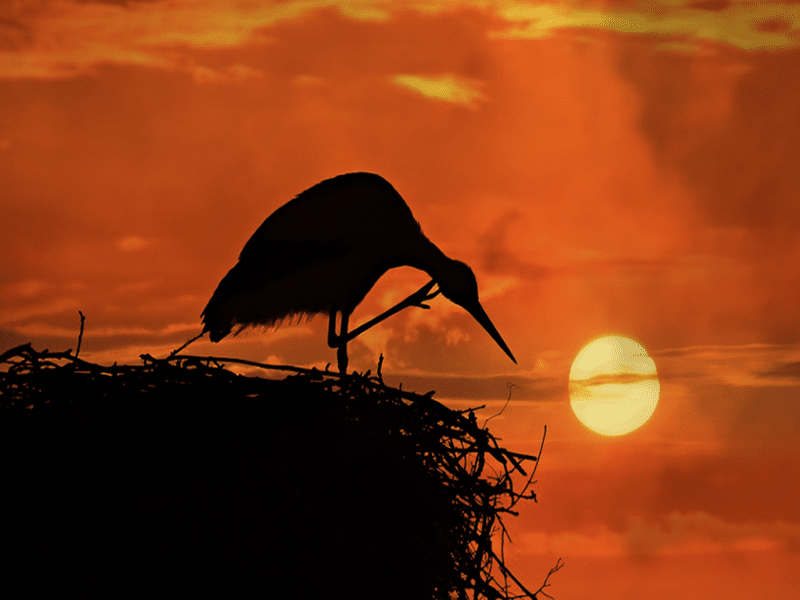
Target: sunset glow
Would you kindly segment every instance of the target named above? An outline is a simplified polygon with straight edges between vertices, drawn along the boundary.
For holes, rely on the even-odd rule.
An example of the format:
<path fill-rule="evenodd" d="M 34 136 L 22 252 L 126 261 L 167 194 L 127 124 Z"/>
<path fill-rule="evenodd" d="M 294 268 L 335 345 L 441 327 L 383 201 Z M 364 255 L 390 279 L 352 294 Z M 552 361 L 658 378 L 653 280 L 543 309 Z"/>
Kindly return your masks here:
<path fill-rule="evenodd" d="M 0 3 L 0 351 L 30 341 L 38 349 L 76 349 L 81 311 L 87 316 L 80 357 L 97 362 L 139 364 L 142 352 L 164 357 L 201 330 L 200 313 L 248 239 L 267 216 L 307 187 L 338 174 L 364 170 L 382 175 L 401 193 L 427 237 L 449 256 L 472 266 L 483 306 L 518 362 L 515 366 L 465 310 L 438 296 L 427 310 L 408 308 L 348 344 L 351 369 L 374 372 L 381 356 L 385 382 L 435 396 L 459 408 L 486 405 L 477 415 L 513 451 L 535 454 L 548 425 L 534 502 L 509 521 L 508 565 L 535 589 L 560 556 L 566 564 L 547 588 L 558 600 L 644 598 L 648 600 L 799 596 L 800 500 L 800 310 L 800 3 L 698 0 L 545 2 L 401 0 L 253 2 L 226 0 L 17 0 Z M 186 352 L 323 368 L 337 359 L 326 343 L 327 319 L 316 318 L 191 345 Z M 615 385 L 657 387 L 657 404 L 643 425 L 623 435 L 600 435 L 580 422 L 570 406 L 570 386 L 587 391 Z M 612 331 L 645 347 L 653 372 L 590 371 L 581 349 Z M 384 276 L 351 317 L 355 327 L 427 283 L 425 273 L 404 266 Z"/>

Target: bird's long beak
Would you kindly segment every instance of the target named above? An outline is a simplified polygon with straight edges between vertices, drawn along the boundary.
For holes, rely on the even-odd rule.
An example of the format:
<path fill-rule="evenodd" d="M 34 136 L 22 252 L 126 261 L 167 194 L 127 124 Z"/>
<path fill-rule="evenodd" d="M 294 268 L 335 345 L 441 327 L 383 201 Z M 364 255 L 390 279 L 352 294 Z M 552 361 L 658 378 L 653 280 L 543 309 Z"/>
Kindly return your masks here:
<path fill-rule="evenodd" d="M 487 314 L 479 302 L 464 307 L 489 334 L 514 363 L 518 364 L 512 353 L 491 321 Z"/>

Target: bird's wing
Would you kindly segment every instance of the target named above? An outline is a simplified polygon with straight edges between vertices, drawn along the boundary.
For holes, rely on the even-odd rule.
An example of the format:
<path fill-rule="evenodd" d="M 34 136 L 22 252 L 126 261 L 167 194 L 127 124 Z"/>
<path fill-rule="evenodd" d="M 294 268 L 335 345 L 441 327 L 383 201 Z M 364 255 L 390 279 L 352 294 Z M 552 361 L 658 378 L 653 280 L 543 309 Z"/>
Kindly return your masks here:
<path fill-rule="evenodd" d="M 255 247 L 266 241 L 339 242 L 355 244 L 368 238 L 382 239 L 398 231 L 408 237 L 420 234 L 420 228 L 403 199 L 386 180 L 377 175 L 366 173 L 350 173 L 326 180 L 306 190 L 276 210 L 259 226 L 243 249 L 242 256 L 247 255 Z"/>
<path fill-rule="evenodd" d="M 298 283 L 307 286 L 316 286 L 311 273 L 317 272 L 322 261 L 334 260 L 347 254 L 351 244 L 340 241 L 315 242 L 311 241 L 294 242 L 259 239 L 254 243 L 249 243 L 236 265 L 223 277 L 202 313 L 205 331 L 210 331 L 212 342 L 227 336 L 233 328 L 238 326 L 239 330 L 248 325 L 270 325 L 297 314 L 314 314 L 330 310 L 330 304 L 300 292 Z"/>
<path fill-rule="evenodd" d="M 358 242 L 353 240 L 337 240 L 317 241 L 311 240 L 295 241 L 258 239 L 254 236 L 247 244 L 240 255 L 238 264 L 249 276 L 238 289 L 240 293 L 262 288 L 267 283 L 278 280 L 291 274 L 302 272 L 325 260 L 332 260 L 344 255 Z"/>

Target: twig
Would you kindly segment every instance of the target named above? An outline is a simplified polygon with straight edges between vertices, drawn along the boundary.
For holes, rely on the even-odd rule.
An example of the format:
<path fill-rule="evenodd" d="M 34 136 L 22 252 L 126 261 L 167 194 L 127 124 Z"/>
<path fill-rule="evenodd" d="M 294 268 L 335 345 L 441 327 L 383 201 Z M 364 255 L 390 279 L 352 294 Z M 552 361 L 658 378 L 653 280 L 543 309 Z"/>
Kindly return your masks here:
<path fill-rule="evenodd" d="M 534 600 L 540 592 L 544 596 L 553 600 L 554 597 L 543 591 L 545 587 L 550 587 L 550 584 L 548 582 L 550 576 L 561 569 L 565 564 L 561 562 L 561 558 L 558 558 L 557 563 L 554 567 L 550 569 L 542 585 L 537 591 L 533 593 Z"/>
<path fill-rule="evenodd" d="M 194 337 L 189 340 L 181 346 L 170 353 L 167 360 L 172 358 L 189 345 L 200 338 L 206 333 L 203 330 L 201 333 Z"/>
<path fill-rule="evenodd" d="M 380 353 L 379 359 L 377 367 L 377 377 L 381 385 L 385 385 L 382 376 L 382 372 L 381 372 L 384 359 L 383 353 Z"/>
<path fill-rule="evenodd" d="M 546 425 L 545 423 L 543 437 L 540 446 L 539 452 L 535 458 L 536 464 L 535 464 L 531 474 L 519 495 L 519 498 L 530 498 L 534 500 L 534 502 L 538 502 L 535 492 L 532 491 L 529 496 L 524 495 L 531 484 L 536 483 L 536 482 L 533 478 L 540 462 L 541 456 L 546 435 Z M 512 507 L 516 504 L 516 500 L 512 500 L 510 507 Z"/>
<path fill-rule="evenodd" d="M 84 330 L 85 318 L 84 314 L 79 309 L 80 321 L 80 329 L 78 339 L 77 350 L 76 348 L 75 358 L 77 359 L 80 352 Z"/>
<path fill-rule="evenodd" d="M 340 378 L 340 373 L 333 371 L 328 372 L 286 365 L 276 365 L 228 357 L 219 357 L 190 355 L 172 354 L 163 361 L 168 361 L 177 360 L 214 361 L 218 363 L 233 363 L 273 370 L 293 372 L 303 374 L 317 374 Z M 148 354 L 143 354 L 139 356 L 145 360 L 150 360 L 156 362 L 160 360 L 155 358 Z"/>
<path fill-rule="evenodd" d="M 483 426 L 485 428 L 490 420 L 500 415 L 504 412 L 510 401 L 511 396 L 512 392 L 512 388 L 517 386 L 510 382 L 507 382 L 508 396 L 506 402 L 502 408 L 499 412 L 486 419 Z"/>
<path fill-rule="evenodd" d="M 537 592 L 531 593 L 505 565 L 501 557 L 499 557 L 492 549 L 490 552 L 492 557 L 496 560 L 503 575 L 509 577 L 522 591 L 528 598 L 532 598 L 535 600 Z M 542 587 L 546 587 L 546 579 L 545 583 Z"/>
<path fill-rule="evenodd" d="M 543 437 L 540 446 L 539 454 L 538 452 L 536 459 L 536 464 L 531 474 L 531 479 L 535 474 L 535 472 L 538 467 L 543 449 L 543 446 L 545 441 L 547 428 L 545 423 L 544 428 Z"/>

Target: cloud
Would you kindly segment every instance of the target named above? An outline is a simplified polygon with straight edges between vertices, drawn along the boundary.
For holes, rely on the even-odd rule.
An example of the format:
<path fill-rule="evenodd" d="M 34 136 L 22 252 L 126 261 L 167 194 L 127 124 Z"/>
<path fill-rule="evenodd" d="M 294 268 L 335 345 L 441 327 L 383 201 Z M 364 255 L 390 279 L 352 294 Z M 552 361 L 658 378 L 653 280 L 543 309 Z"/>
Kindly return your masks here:
<path fill-rule="evenodd" d="M 139 326 L 133 326 L 87 327 L 87 335 L 90 331 L 93 338 L 105 337 L 112 338 L 123 336 L 151 336 L 155 337 L 168 336 L 178 333 L 194 332 L 200 329 L 196 323 L 178 323 L 159 328 L 151 328 Z M 14 330 L 16 333 L 31 337 L 75 337 L 76 327 L 66 327 L 39 322 L 16 326 Z"/>
<path fill-rule="evenodd" d="M 490 274 L 503 275 L 510 275 L 525 280 L 538 280 L 553 274 L 553 269 L 540 264 L 520 258 L 518 254 L 508 249 L 506 241 L 510 227 L 515 223 L 521 220 L 522 216 L 518 210 L 512 210 L 499 217 L 478 240 L 480 245 L 484 269 Z"/>
<path fill-rule="evenodd" d="M 603 525 L 590 526 L 578 531 L 538 532 L 525 533 L 519 536 L 515 549 L 529 554 L 586 557 L 623 557 L 644 558 L 658 556 L 679 556 L 737 552 L 757 552 L 784 549 L 792 550 L 800 547 L 800 524 L 781 521 L 732 523 L 705 512 L 680 513 L 675 512 L 659 520 L 647 520 L 638 516 L 630 517 L 623 531 L 615 531 Z"/>
<path fill-rule="evenodd" d="M 17 282 L 6 284 L 0 286 L 0 296 L 7 301 L 12 300 L 19 300 L 30 301 L 31 299 L 43 296 L 52 287 L 49 283 L 41 279 L 29 278 Z"/>
<path fill-rule="evenodd" d="M 654 372 L 649 374 L 631 373 L 624 373 L 605 374 L 596 375 L 590 378 L 582 380 L 578 379 L 570 379 L 570 386 L 574 386 L 576 389 L 580 389 L 591 386 L 601 386 L 611 384 L 634 384 L 651 380 L 658 380 L 658 375 Z"/>
<path fill-rule="evenodd" d="M 661 37 L 720 42 L 746 50 L 773 50 L 793 47 L 798 44 L 800 24 L 800 5 L 787 3 L 763 3 L 748 5 L 737 4 L 717 10 L 707 10 L 700 7 L 671 7 L 664 4 L 656 9 L 642 7 L 637 10 L 604 10 L 600 8 L 517 2 L 502 4 L 498 11 L 501 16 L 516 25 L 494 33 L 493 37 L 509 39 L 537 39 L 549 37 L 556 31 L 566 29 L 599 29 L 631 34 L 644 34 Z"/>
<path fill-rule="evenodd" d="M 195 81 L 199 83 L 241 83 L 250 79 L 259 78 L 263 77 L 263 72 L 258 69 L 239 64 L 230 65 L 222 69 L 214 69 L 204 66 L 195 64 L 191 64 L 186 69 L 192 76 Z"/>
<path fill-rule="evenodd" d="M 0 78 L 62 78 L 84 73 L 102 64 L 135 65 L 174 70 L 185 68 L 181 54 L 185 49 L 215 49 L 232 48 L 275 41 L 264 32 L 275 25 L 300 18 L 315 11 L 336 9 L 340 15 L 355 21 L 387 22 L 400 11 L 415 11 L 424 16 L 461 9 L 481 10 L 488 15 L 506 20 L 511 26 L 490 34 L 493 38 L 518 39 L 540 39 L 564 29 L 598 29 L 630 34 L 646 34 L 669 47 L 683 50 L 697 40 L 720 42 L 746 50 L 778 49 L 798 46 L 800 23 L 800 5 L 787 3 L 736 4 L 709 11 L 708 5 L 666 6 L 618 10 L 508 1 L 484 5 L 468 2 L 442 2 L 426 1 L 393 3 L 377 0 L 356 2 L 341 0 L 294 1 L 271 4 L 210 0 L 136 1 L 116 0 L 60 0 L 28 6 L 21 2 L 0 9 Z M 448 76 L 437 78 L 398 74 L 394 82 L 432 98 L 472 106 L 483 97 L 473 83 Z M 199 66 L 188 68 L 196 78 Z"/>
<path fill-rule="evenodd" d="M 686 513 L 672 513 L 662 523 L 649 522 L 639 517 L 630 518 L 628 529 L 623 536 L 628 552 L 635 556 L 704 554 L 730 551 L 739 552 L 763 551 L 796 548 L 800 545 L 800 525 L 778 521 L 760 523 L 756 522 L 732 523 L 704 512 Z"/>
<path fill-rule="evenodd" d="M 478 101 L 485 99 L 483 94 L 475 88 L 480 86 L 480 82 L 449 74 L 436 77 L 430 77 L 415 75 L 402 74 L 393 76 L 392 80 L 395 84 L 412 90 L 425 97 L 476 108 Z"/>
<path fill-rule="evenodd" d="M 135 235 L 130 235 L 118 240 L 117 247 L 124 252 L 131 252 L 139 250 L 150 245 L 151 241 Z"/>
<path fill-rule="evenodd" d="M 0 352 L 3 352 L 11 348 L 30 342 L 30 340 L 26 337 L 13 330 L 0 327 Z"/>
<path fill-rule="evenodd" d="M 800 384 L 800 360 L 791 362 L 780 364 L 769 370 L 760 373 L 761 377 L 772 379 L 777 379 L 786 383 L 795 385 Z"/>
<path fill-rule="evenodd" d="M 188 71 L 199 83 L 241 82 L 260 74 L 251 67 L 236 64 L 219 69 L 186 61 L 186 50 L 227 49 L 274 43 L 275 39 L 265 33 L 268 28 L 287 21 L 295 20 L 315 11 L 335 9 L 344 17 L 359 21 L 384 21 L 390 19 L 395 6 L 378 0 L 360 2 L 321 0 L 270 3 L 215 0 L 94 0 L 56 0 L 27 6 L 22 2 L 0 8 L 0 79 L 21 79 L 30 78 L 59 79 L 84 74 L 103 64 L 130 65 L 177 71 Z M 417 8 L 426 12 L 435 12 L 442 7 L 434 3 L 421 3 Z"/>
<path fill-rule="evenodd" d="M 421 375 L 409 374 L 395 375 L 384 373 L 384 379 L 388 385 L 398 386 L 402 384 L 403 388 L 415 390 L 421 393 L 432 390 L 436 391 L 436 397 L 440 399 L 458 400 L 487 401 L 507 398 L 511 386 L 512 402 L 532 401 L 537 402 L 558 402 L 563 400 L 565 385 L 560 379 L 546 377 L 523 377 L 516 375 L 504 377 L 497 376 L 487 377 Z"/>
<path fill-rule="evenodd" d="M 186 69 L 195 76 L 199 67 L 194 64 L 184 65 L 177 47 L 201 49 L 219 49 L 270 42 L 270 38 L 261 34 L 263 28 L 281 21 L 294 18 L 320 5 L 312 3 L 294 2 L 271 5 L 254 4 L 246 11 L 234 3 L 216 2 L 212 0 L 138 3 L 130 2 L 76 3 L 63 0 L 40 7 L 37 11 L 13 10 L 0 26 L 0 33 L 6 40 L 7 51 L 0 53 L 0 78 L 63 78 L 86 72 L 101 64 L 135 65 L 174 70 Z M 243 80 L 252 76 L 252 70 L 242 71 L 242 65 L 233 65 L 222 71 L 228 80 Z"/>
<path fill-rule="evenodd" d="M 191 64 L 187 66 L 182 55 L 186 49 L 224 49 L 269 43 L 276 41 L 264 33 L 267 28 L 286 21 L 294 20 L 314 11 L 335 8 L 344 17 L 361 21 L 385 21 L 391 17 L 390 4 L 378 0 L 361 2 L 320 0 L 271 3 L 215 0 L 54 0 L 32 6 L 20 2 L 0 8 L 0 79 L 47 78 L 65 78 L 85 73 L 102 64 L 134 65 L 169 70 L 187 70 L 203 83 L 220 81 L 220 70 Z M 248 70 L 245 77 L 241 77 L 240 64 L 221 70 L 224 81 L 244 81 L 254 73 Z M 435 2 L 427 8 L 438 9 Z"/>
<path fill-rule="evenodd" d="M 60 315 L 67 313 L 76 315 L 81 305 L 78 299 L 65 294 L 66 295 L 54 295 L 45 299 L 40 297 L 35 301 L 20 303 L 16 303 L 10 307 L 0 308 L 0 322 L 9 324 L 29 319 L 33 317 L 40 317 Z"/>
<path fill-rule="evenodd" d="M 660 377 L 696 377 L 699 372 L 706 381 L 721 383 L 727 386 L 761 388 L 775 386 L 796 386 L 800 381 L 800 344 L 746 344 L 742 345 L 707 345 L 657 350 L 651 354 L 659 366 Z"/>

